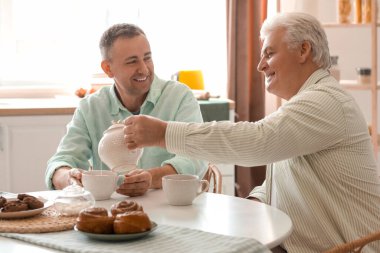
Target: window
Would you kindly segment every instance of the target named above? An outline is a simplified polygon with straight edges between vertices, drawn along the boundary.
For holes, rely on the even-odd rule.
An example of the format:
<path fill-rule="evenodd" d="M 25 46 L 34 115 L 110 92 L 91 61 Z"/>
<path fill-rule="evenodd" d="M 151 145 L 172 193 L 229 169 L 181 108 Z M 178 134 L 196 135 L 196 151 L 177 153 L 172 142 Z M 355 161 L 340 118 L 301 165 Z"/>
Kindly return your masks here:
<path fill-rule="evenodd" d="M 141 27 L 146 33 L 151 45 L 156 74 L 163 79 L 170 79 L 172 74 L 183 69 L 202 69 L 204 76 L 206 89 L 211 93 L 226 96 L 227 68 L 226 59 L 227 55 L 226 42 L 226 1 L 214 0 L 159 0 L 4 0 L 0 0 L 0 88 L 11 88 L 24 87 L 35 88 L 40 87 L 39 93 L 52 87 L 63 87 L 70 90 L 81 87 L 87 87 L 91 84 L 94 74 L 101 73 L 98 43 L 101 35 L 110 25 L 121 22 L 135 23 Z"/>

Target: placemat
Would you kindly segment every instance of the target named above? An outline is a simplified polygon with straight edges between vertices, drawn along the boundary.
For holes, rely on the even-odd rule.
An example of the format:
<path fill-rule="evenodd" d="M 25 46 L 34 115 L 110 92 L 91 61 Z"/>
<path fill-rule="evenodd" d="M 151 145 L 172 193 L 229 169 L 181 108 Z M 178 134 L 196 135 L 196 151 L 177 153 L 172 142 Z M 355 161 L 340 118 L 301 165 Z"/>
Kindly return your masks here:
<path fill-rule="evenodd" d="M 0 219 L 0 232 L 19 233 L 42 233 L 63 231 L 68 230 L 72 230 L 74 226 L 76 221 L 76 217 L 70 217 L 60 216 L 54 208 L 50 207 L 40 214 L 32 217 L 27 218 L 13 219 Z"/>
<path fill-rule="evenodd" d="M 257 241 L 249 238 L 227 236 L 191 229 L 159 224 L 156 230 L 144 237 L 136 240 L 119 242 L 105 242 L 92 240 L 85 236 L 74 230 L 61 232 L 38 234 L 28 234 L 0 233 L 1 236 L 17 239 L 41 246 L 72 253 L 129 253 L 144 252 L 153 253 L 162 252 L 169 253 L 173 252 L 190 253 L 192 252 L 197 253 L 201 252 L 216 253 L 232 252 L 241 253 L 271 253 L 269 249 Z"/>

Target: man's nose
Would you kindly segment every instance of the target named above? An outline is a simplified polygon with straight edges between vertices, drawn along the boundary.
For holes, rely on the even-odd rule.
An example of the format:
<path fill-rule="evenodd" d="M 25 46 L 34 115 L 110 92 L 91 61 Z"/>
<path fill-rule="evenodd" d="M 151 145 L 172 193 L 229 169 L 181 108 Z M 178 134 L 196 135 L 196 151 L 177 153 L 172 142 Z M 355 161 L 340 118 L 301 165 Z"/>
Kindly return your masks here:
<path fill-rule="evenodd" d="M 260 72 L 266 71 L 265 70 L 267 66 L 267 64 L 263 56 L 260 60 L 259 64 L 258 62 L 257 70 Z"/>
<path fill-rule="evenodd" d="M 148 74 L 148 70 L 149 71 L 147 66 L 145 62 L 144 61 L 140 62 L 140 63 L 138 67 L 138 73 L 144 74 Z"/>

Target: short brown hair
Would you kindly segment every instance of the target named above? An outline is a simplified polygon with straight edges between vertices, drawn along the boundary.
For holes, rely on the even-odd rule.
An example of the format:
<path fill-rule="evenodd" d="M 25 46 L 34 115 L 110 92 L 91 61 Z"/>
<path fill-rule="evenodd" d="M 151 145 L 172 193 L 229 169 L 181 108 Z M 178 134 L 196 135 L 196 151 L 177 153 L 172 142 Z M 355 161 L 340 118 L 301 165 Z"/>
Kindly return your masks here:
<path fill-rule="evenodd" d="M 132 24 L 124 23 L 120 23 L 122 24 L 116 24 L 107 29 L 103 34 L 100 40 L 99 45 L 100 50 L 102 58 L 107 60 L 109 56 L 108 53 L 114 42 L 120 37 L 132 38 L 139 35 L 145 35 L 144 31 L 136 25 Z"/>

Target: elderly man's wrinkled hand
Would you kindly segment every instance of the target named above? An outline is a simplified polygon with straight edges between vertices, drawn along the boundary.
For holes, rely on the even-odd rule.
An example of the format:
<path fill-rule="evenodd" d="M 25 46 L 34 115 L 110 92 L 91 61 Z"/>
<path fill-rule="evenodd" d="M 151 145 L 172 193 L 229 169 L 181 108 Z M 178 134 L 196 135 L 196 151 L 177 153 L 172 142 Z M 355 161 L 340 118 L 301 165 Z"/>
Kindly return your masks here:
<path fill-rule="evenodd" d="M 167 124 L 166 122 L 156 118 L 150 116 L 144 115 L 137 115 L 135 116 L 130 116 L 124 120 L 125 127 L 124 128 L 124 139 L 129 149 L 133 149 L 148 146 L 159 146 L 165 148 L 165 135 Z"/>
<path fill-rule="evenodd" d="M 140 196 L 146 193 L 146 192 L 151 186 L 152 182 L 152 178 L 151 174 L 147 171 L 140 169 L 136 169 L 125 175 L 125 177 L 124 181 L 119 187 L 116 191 L 118 193 L 124 195 L 133 197 L 136 196 Z"/>

